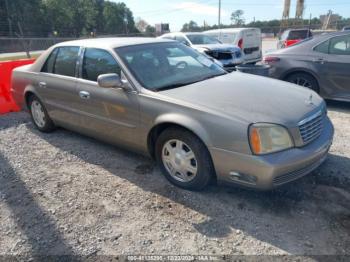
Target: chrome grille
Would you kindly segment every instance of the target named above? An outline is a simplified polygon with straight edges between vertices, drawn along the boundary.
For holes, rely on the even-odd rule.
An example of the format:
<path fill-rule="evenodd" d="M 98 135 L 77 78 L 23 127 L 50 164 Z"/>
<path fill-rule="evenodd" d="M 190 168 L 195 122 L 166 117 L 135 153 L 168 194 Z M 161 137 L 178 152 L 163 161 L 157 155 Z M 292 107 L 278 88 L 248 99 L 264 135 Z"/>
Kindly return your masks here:
<path fill-rule="evenodd" d="M 307 119 L 305 119 L 299 123 L 299 128 L 300 134 L 304 144 L 307 144 L 318 138 L 320 136 L 323 129 L 324 123 L 324 118 L 325 114 L 322 110 Z"/>

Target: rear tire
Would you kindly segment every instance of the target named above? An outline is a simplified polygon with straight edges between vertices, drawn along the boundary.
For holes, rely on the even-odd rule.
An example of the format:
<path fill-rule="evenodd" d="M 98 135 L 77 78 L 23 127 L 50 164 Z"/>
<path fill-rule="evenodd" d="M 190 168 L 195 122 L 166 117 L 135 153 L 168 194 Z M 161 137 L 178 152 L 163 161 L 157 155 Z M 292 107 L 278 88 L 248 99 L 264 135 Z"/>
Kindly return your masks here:
<path fill-rule="evenodd" d="M 209 184 L 215 173 L 209 151 L 202 141 L 196 136 L 187 130 L 180 128 L 168 128 L 160 134 L 156 142 L 156 146 L 155 150 L 157 163 L 165 176 L 171 183 L 179 187 L 190 190 L 202 190 Z"/>
<path fill-rule="evenodd" d="M 39 98 L 34 95 L 33 95 L 29 98 L 28 105 L 28 106 L 32 120 L 37 129 L 42 132 L 46 132 L 46 133 L 54 131 L 56 127 L 55 126 L 53 122 L 49 116 L 43 104 L 40 100 Z"/>
<path fill-rule="evenodd" d="M 296 73 L 289 75 L 285 80 L 292 83 L 308 88 L 316 92 L 317 93 L 319 93 L 319 86 L 317 81 L 312 75 L 305 73 Z"/>

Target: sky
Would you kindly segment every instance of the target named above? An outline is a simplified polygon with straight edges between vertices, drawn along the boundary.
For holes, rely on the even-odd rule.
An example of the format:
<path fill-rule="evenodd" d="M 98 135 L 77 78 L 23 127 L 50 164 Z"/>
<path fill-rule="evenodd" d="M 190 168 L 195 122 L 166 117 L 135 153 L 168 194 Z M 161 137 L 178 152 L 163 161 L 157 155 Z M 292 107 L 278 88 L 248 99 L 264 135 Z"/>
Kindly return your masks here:
<path fill-rule="evenodd" d="M 159 23 L 170 23 L 170 27 L 171 31 L 179 31 L 183 24 L 192 20 L 201 25 L 205 22 L 210 25 L 218 24 L 218 0 L 112 0 L 116 2 L 124 2 L 132 11 L 135 18 L 142 18 L 152 25 Z M 234 10 L 241 9 L 244 11 L 244 17 L 248 23 L 255 19 L 260 20 L 281 19 L 282 15 L 283 5 L 284 0 L 221 0 L 222 4 L 222 24 L 230 24 L 230 15 Z M 345 17 L 350 17 L 350 0 L 305 0 L 306 8 L 304 18 L 308 18 L 311 12 L 313 17 L 317 17 L 322 14 L 326 14 L 330 8 L 333 12 Z M 295 17 L 296 0 L 291 0 L 291 17 Z"/>

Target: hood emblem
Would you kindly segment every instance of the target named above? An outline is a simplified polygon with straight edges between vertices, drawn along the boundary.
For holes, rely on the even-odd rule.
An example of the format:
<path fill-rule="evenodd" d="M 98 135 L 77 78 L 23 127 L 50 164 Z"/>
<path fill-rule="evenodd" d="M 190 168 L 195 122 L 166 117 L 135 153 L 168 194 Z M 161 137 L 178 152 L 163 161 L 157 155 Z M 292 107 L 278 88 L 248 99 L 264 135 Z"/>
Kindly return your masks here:
<path fill-rule="evenodd" d="M 305 101 L 305 103 L 309 106 L 315 105 L 313 101 L 313 96 L 311 93 L 308 99 L 308 100 Z"/>

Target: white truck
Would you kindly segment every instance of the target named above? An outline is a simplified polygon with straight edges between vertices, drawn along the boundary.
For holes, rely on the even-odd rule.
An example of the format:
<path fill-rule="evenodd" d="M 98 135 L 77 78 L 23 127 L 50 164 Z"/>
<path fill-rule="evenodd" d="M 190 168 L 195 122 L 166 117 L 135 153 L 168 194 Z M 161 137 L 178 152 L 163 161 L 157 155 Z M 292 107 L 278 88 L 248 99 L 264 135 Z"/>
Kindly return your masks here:
<path fill-rule="evenodd" d="M 244 54 L 244 63 L 255 63 L 261 61 L 262 57 L 262 45 L 261 30 L 257 28 L 227 28 L 225 29 L 220 29 L 205 31 L 204 33 L 211 36 L 216 38 L 223 43 L 227 44 L 231 44 L 239 46 Z"/>

